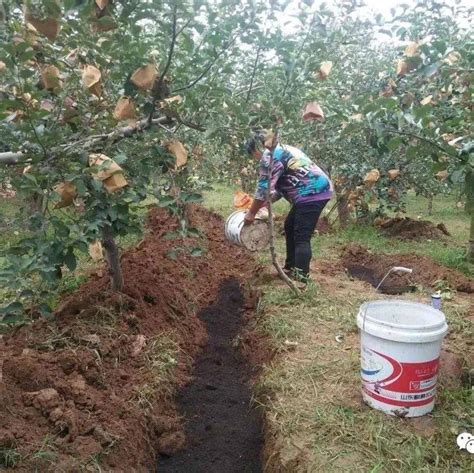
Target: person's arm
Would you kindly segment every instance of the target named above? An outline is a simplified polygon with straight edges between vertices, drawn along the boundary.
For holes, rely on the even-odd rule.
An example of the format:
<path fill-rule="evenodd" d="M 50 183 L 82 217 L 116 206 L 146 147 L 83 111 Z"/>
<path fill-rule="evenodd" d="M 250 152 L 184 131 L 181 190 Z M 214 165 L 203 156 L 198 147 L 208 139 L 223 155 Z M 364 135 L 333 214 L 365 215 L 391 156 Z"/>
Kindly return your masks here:
<path fill-rule="evenodd" d="M 243 222 L 247 225 L 251 224 L 255 219 L 257 212 L 266 205 L 268 187 L 270 186 L 270 192 L 272 196 L 278 194 L 275 188 L 278 180 L 284 172 L 284 167 L 281 161 L 277 161 L 273 160 L 273 163 L 271 177 L 269 183 L 268 169 L 270 164 L 271 152 L 267 150 L 263 155 L 260 161 L 260 165 L 259 178 L 257 183 L 257 187 L 253 203 L 251 207 L 248 211 Z"/>

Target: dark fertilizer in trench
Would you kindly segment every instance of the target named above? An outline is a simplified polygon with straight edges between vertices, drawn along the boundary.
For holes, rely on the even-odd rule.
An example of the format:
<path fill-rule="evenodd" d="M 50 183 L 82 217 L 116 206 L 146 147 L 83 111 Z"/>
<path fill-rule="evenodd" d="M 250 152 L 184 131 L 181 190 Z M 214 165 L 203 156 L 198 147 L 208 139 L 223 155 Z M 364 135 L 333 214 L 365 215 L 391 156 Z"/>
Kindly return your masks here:
<path fill-rule="evenodd" d="M 380 279 L 376 276 L 375 271 L 371 268 L 361 265 L 354 264 L 347 267 L 347 270 L 350 276 L 369 283 L 376 288 L 380 282 Z M 389 276 L 382 284 L 379 288 L 379 291 L 385 294 L 394 295 L 408 292 L 412 292 L 416 290 L 416 286 L 408 284 L 401 283 L 398 281 L 394 281 Z"/>
<path fill-rule="evenodd" d="M 251 407 L 251 390 L 249 384 L 253 369 L 244 358 L 234 342 L 242 327 L 242 317 L 244 298 L 237 280 L 231 279 L 224 282 L 215 303 L 202 311 L 199 316 L 206 326 L 209 339 L 195 363 L 193 381 L 181 390 L 177 397 L 178 410 L 185 420 L 186 445 L 184 450 L 170 457 L 159 457 L 157 467 L 157 472 L 230 473 L 256 473 L 262 471 L 261 457 L 262 441 L 262 419 L 259 411 Z"/>

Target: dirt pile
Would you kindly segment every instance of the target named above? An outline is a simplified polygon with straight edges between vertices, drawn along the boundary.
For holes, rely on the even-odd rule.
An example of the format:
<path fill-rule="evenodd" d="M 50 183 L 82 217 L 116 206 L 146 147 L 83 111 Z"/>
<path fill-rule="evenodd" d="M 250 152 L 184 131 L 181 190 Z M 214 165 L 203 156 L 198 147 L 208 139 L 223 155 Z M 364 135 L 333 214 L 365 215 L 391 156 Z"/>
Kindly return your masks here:
<path fill-rule="evenodd" d="M 179 229 L 177 219 L 160 210 L 151 211 L 148 236 L 138 247 L 124 253 L 122 258 L 125 286 L 122 294 L 110 293 L 108 277 L 95 277 L 62 303 L 52 321 L 38 321 L 32 326 L 23 326 L 4 339 L 0 362 L 3 378 L 0 388 L 0 466 L 17 466 L 17 471 L 78 471 L 99 464 L 106 471 L 149 471 L 154 469 L 157 450 L 169 454 L 184 444 L 183 428 L 177 417 L 173 396 L 177 389 L 188 381 L 193 358 L 207 340 L 206 326 L 197 316 L 197 312 L 215 301 L 221 283 L 232 276 L 244 281 L 252 279 L 256 266 L 245 251 L 224 241 L 222 220 L 216 215 L 196 207 L 187 211 L 191 225 L 200 229 L 206 238 L 201 241 L 191 238 L 178 241 L 165 238 L 166 233 Z M 195 257 L 183 251 L 176 260 L 168 255 L 177 245 L 193 247 L 200 245 L 205 249 L 203 256 Z"/>
<path fill-rule="evenodd" d="M 429 221 L 419 220 L 415 220 L 408 217 L 403 218 L 396 218 L 384 219 L 376 223 L 377 226 L 382 234 L 386 236 L 395 237 L 404 240 L 412 240 L 441 239 L 446 236 L 451 236 L 443 222 L 437 225 Z"/>
<path fill-rule="evenodd" d="M 474 281 L 455 270 L 446 268 L 427 257 L 412 254 L 400 255 L 373 254 L 366 248 L 357 244 L 352 244 L 345 247 L 342 252 L 341 261 L 344 266 L 353 276 L 371 283 L 375 288 L 390 268 L 394 266 L 403 266 L 414 269 L 412 274 L 400 274 L 392 273 L 385 281 L 381 288 L 382 292 L 394 294 L 404 292 L 417 285 L 431 289 L 435 289 L 436 284 L 440 282 L 449 287 L 461 292 L 474 293 Z"/>

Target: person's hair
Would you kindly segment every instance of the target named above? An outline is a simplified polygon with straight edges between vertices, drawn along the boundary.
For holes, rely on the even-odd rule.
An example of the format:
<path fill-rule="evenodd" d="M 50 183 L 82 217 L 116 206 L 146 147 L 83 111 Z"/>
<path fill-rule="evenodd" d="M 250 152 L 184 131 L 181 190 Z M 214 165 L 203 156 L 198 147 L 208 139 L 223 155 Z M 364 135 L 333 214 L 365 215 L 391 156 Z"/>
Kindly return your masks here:
<path fill-rule="evenodd" d="M 263 132 L 256 132 L 252 137 L 245 142 L 244 147 L 247 153 L 251 154 L 256 150 L 259 143 L 263 145 L 265 142 L 265 136 Z"/>

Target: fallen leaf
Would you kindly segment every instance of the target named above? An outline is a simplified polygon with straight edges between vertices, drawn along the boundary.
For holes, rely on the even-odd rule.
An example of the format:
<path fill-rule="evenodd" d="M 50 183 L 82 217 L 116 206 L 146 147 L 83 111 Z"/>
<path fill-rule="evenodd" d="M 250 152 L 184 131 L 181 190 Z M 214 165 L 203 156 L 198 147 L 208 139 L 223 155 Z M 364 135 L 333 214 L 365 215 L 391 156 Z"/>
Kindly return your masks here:
<path fill-rule="evenodd" d="M 187 162 L 188 154 L 185 148 L 181 142 L 177 140 L 169 140 L 165 145 L 167 150 L 176 157 L 176 164 L 175 168 L 183 167 Z"/>
<path fill-rule="evenodd" d="M 118 101 L 114 110 L 113 115 L 116 120 L 136 119 L 135 105 L 132 99 L 128 97 L 121 97 Z"/>
<path fill-rule="evenodd" d="M 157 72 L 154 64 L 149 63 L 145 66 L 140 67 L 133 73 L 130 79 L 132 83 L 140 89 L 145 90 L 150 90 L 153 86 L 157 76 Z"/>
<path fill-rule="evenodd" d="M 0 61 L 0 73 L 4 71 L 6 68 L 6 64 L 2 61 Z"/>

